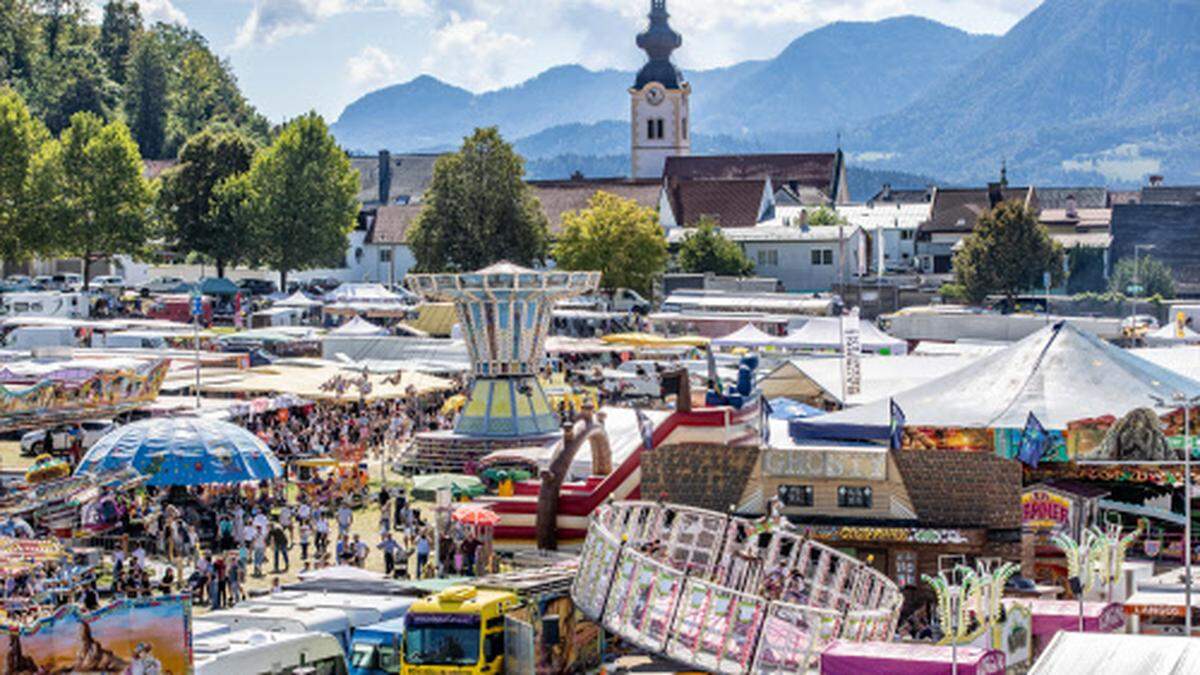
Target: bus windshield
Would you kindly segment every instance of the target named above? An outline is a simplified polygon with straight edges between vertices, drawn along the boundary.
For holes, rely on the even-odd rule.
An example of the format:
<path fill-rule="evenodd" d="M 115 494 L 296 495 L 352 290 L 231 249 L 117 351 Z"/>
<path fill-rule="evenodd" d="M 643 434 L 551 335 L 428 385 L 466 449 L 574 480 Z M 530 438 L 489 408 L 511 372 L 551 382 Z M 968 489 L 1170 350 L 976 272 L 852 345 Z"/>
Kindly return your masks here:
<path fill-rule="evenodd" d="M 478 663 L 480 652 L 480 617 L 474 614 L 410 614 L 406 615 L 405 638 L 405 662 L 414 665 L 471 665 Z"/>

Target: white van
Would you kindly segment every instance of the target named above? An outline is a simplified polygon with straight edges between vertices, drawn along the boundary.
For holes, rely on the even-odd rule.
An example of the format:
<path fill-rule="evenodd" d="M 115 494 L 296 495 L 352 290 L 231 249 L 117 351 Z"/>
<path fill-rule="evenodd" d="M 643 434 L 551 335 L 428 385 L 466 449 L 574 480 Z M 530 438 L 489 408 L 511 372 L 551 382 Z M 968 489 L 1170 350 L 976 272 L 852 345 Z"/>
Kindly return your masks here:
<path fill-rule="evenodd" d="M 325 633 L 284 633 L 253 630 L 241 630 L 193 641 L 194 671 L 195 675 L 231 675 L 244 673 L 282 675 L 289 675 L 298 670 L 315 675 L 346 675 L 347 669 L 343 650 L 335 638 Z"/>
<path fill-rule="evenodd" d="M 232 608 L 210 612 L 203 617 L 207 621 L 226 624 L 235 630 L 248 629 L 299 634 L 311 632 L 323 632 L 334 636 L 345 651 L 350 643 L 350 620 L 344 611 L 311 606 L 265 605 L 251 601 L 240 604 Z"/>
<path fill-rule="evenodd" d="M 165 337 L 177 335 L 177 333 L 171 333 L 147 331 L 131 331 L 112 332 L 106 336 L 104 344 L 107 349 L 150 349 L 161 350 L 170 347 Z"/>
<path fill-rule="evenodd" d="M 31 351 L 37 349 L 52 347 L 78 347 L 75 328 L 68 326 L 21 326 L 12 331 L 8 336 L 5 345 L 10 349 Z"/>
<path fill-rule="evenodd" d="M 90 314 L 90 303 L 86 295 L 78 293 L 40 292 L 4 293 L 3 300 L 4 314 L 9 317 L 26 316 L 41 316 L 80 319 L 88 318 Z"/>

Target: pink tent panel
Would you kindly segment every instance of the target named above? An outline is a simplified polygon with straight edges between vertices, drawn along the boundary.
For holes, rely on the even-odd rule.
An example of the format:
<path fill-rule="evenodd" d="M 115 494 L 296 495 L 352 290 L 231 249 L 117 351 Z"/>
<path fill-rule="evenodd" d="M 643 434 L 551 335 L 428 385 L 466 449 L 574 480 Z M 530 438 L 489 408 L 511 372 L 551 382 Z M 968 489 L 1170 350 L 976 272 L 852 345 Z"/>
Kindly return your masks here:
<path fill-rule="evenodd" d="M 859 675 L 863 673 L 887 673 L 897 675 L 951 675 L 953 668 L 952 647 L 920 643 L 856 642 L 839 642 L 832 644 L 821 653 L 820 672 L 824 675 Z M 1006 662 L 1003 652 L 973 647 L 960 646 L 957 650 L 957 672 L 961 675 L 999 675 L 1005 672 Z"/>
<path fill-rule="evenodd" d="M 1003 600 L 1007 606 L 1019 603 L 1029 607 L 1032 615 L 1032 631 L 1035 636 L 1051 636 L 1060 631 L 1079 631 L 1079 603 L 1074 600 L 1016 599 Z M 1114 603 L 1085 601 L 1083 609 L 1084 617 L 1084 630 L 1090 632 L 1112 632 L 1124 626 L 1124 614 L 1121 604 Z"/>

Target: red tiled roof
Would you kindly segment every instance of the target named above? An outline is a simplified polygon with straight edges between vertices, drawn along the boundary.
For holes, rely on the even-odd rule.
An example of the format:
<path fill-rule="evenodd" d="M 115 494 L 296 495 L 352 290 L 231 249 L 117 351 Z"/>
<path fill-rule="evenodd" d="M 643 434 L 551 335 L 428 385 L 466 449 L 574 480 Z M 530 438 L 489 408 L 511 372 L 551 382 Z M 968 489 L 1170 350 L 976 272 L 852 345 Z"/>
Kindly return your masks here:
<path fill-rule="evenodd" d="M 1022 490 L 1022 469 L 1018 462 L 998 457 L 992 453 L 943 450 L 902 450 L 893 453 L 907 493 L 922 525 L 928 527 L 980 527 L 992 529 L 1015 529 L 1021 527 L 1020 497 Z"/>
<path fill-rule="evenodd" d="M 635 200 L 641 206 L 657 210 L 661 192 L 661 182 L 657 180 L 573 180 L 569 181 L 530 181 L 529 185 L 539 202 L 548 222 L 550 234 L 554 236 L 561 232 L 563 215 L 568 212 L 581 210 L 587 208 L 589 200 L 599 191 L 607 192 L 622 198 Z"/>
<path fill-rule="evenodd" d="M 726 228 L 753 227 L 758 223 L 766 183 L 765 179 L 748 180 L 672 180 L 668 195 L 676 224 L 685 227 L 694 226 L 705 215 L 717 221 L 720 226 Z"/>
<path fill-rule="evenodd" d="M 394 245 L 407 244 L 407 233 L 421 211 L 422 205 L 418 204 L 400 205 L 381 206 L 377 209 L 374 222 L 366 240 L 367 244 Z"/>
<path fill-rule="evenodd" d="M 787 187 L 794 189 L 800 186 L 812 187 L 820 190 L 831 199 L 836 177 L 837 153 L 800 153 L 788 154 L 773 154 L 722 155 L 704 156 L 673 156 L 667 158 L 664 170 L 664 179 L 764 179 L 769 177 L 776 188 Z"/>
<path fill-rule="evenodd" d="M 930 221 L 920 226 L 922 232 L 972 232 L 980 215 L 992 206 L 988 188 L 955 189 L 945 189 L 937 188 L 934 193 Z M 1029 187 L 1010 187 L 1001 190 L 1002 201 L 1017 200 L 1038 211 L 1038 204 L 1035 191 Z"/>

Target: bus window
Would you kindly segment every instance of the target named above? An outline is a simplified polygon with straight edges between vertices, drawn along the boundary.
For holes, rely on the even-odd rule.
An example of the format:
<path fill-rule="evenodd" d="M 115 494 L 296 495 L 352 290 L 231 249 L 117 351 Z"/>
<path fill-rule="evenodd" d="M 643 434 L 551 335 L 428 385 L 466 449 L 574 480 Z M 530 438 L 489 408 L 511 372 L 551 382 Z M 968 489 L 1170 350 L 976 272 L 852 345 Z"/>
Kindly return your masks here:
<path fill-rule="evenodd" d="M 473 665 L 478 662 L 480 654 L 480 617 L 476 614 L 408 614 L 406 618 L 405 635 L 405 662 L 411 665 Z"/>
<path fill-rule="evenodd" d="M 485 639 L 485 644 L 484 661 L 488 663 L 505 653 L 505 641 L 503 632 L 497 632 L 486 635 Z"/>
<path fill-rule="evenodd" d="M 356 669 L 368 671 L 381 671 L 393 673 L 400 673 L 400 662 L 398 653 L 393 646 L 366 642 L 359 642 L 354 644 L 350 659 L 351 666 Z"/>

